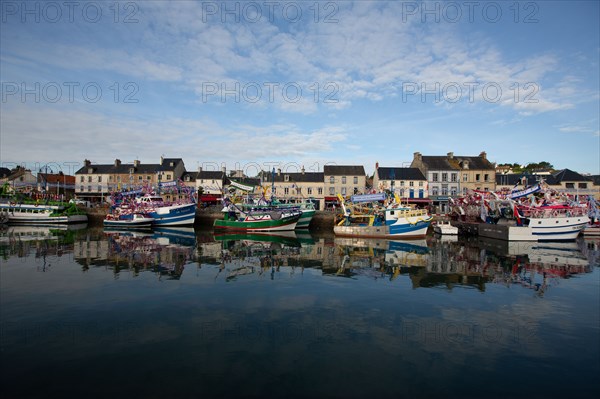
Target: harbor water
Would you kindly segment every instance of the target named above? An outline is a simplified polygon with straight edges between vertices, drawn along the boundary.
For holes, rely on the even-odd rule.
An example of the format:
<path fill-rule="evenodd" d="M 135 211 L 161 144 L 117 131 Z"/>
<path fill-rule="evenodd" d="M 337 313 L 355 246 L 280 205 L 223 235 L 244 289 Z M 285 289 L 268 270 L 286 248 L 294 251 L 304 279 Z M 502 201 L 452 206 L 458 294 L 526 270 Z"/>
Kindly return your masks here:
<path fill-rule="evenodd" d="M 8 226 L 0 227 L 0 394 L 6 398 L 31 397 L 136 397 L 211 398 L 215 397 L 458 398 L 554 397 L 595 398 L 600 394 L 600 240 L 579 238 L 575 242 L 511 243 L 490 239 L 429 236 L 415 241 L 340 239 L 328 233 L 289 233 L 277 235 L 213 235 L 212 231 L 181 228 L 130 232 L 80 226 L 58 227 Z"/>

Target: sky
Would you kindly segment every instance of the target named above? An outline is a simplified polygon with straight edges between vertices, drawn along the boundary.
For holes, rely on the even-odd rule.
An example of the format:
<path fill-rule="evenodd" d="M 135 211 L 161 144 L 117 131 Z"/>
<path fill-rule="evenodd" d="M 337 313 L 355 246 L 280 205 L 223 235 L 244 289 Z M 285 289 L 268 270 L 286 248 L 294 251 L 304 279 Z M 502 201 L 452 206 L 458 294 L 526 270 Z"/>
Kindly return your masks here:
<path fill-rule="evenodd" d="M 600 32 L 599 1 L 459 1 L 455 2 L 345 1 L 233 1 L 229 2 L 159 1 L 51 1 L 0 1 L 0 79 L 2 87 L 0 109 L 0 165 L 8 168 L 20 165 L 36 170 L 49 164 L 51 169 L 72 173 L 87 159 L 98 164 L 112 163 L 117 158 L 124 162 L 158 163 L 161 156 L 184 159 L 187 170 L 241 169 L 251 176 L 261 169 L 322 171 L 325 164 L 362 165 L 371 174 L 376 166 L 408 167 L 415 151 L 427 155 L 476 155 L 485 150 L 490 161 L 500 163 L 550 162 L 557 169 L 567 168 L 583 173 L 600 174 Z"/>

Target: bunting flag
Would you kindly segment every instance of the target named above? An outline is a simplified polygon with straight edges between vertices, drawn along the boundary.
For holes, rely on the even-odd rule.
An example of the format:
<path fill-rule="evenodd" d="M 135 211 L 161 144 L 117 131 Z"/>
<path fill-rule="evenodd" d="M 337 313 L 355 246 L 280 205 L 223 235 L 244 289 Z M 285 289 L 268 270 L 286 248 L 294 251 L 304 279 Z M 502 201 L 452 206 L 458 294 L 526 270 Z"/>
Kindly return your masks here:
<path fill-rule="evenodd" d="M 520 216 L 519 211 L 517 207 L 516 203 L 512 206 L 514 207 L 513 210 L 514 216 L 516 220 L 517 224 L 517 226 L 521 226 L 522 224 L 522 222 Z"/>

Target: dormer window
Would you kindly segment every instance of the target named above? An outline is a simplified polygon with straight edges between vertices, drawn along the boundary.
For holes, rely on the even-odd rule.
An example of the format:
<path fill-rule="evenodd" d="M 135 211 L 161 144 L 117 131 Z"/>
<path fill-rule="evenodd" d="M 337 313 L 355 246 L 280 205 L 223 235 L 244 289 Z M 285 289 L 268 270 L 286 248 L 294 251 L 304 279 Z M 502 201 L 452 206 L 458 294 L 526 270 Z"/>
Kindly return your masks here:
<path fill-rule="evenodd" d="M 129 173 L 132 174 L 133 174 L 135 170 L 133 167 L 129 169 Z"/>
<path fill-rule="evenodd" d="M 289 175 L 285 175 L 284 177 L 284 181 L 287 182 L 289 181 Z"/>
<path fill-rule="evenodd" d="M 93 172 L 93 168 L 88 168 L 88 174 L 94 173 Z"/>

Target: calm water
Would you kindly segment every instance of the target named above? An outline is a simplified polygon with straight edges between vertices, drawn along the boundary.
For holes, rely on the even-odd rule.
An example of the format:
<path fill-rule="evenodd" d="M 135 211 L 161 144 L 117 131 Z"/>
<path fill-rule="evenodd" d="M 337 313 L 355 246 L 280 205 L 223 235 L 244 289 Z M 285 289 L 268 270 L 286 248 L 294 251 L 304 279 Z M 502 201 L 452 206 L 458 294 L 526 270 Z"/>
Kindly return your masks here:
<path fill-rule="evenodd" d="M 599 240 L 580 240 L 570 243 L 508 243 L 491 240 L 442 240 L 438 237 L 406 242 L 344 240 L 330 236 L 218 236 L 206 231 L 169 230 L 130 234 L 93 229 L 61 230 L 26 227 L 0 229 L 0 348 L 1 352 L 0 393 L 4 397 L 42 396 L 49 397 L 371 397 L 501 398 L 596 397 L 600 392 L 600 295 Z"/>

